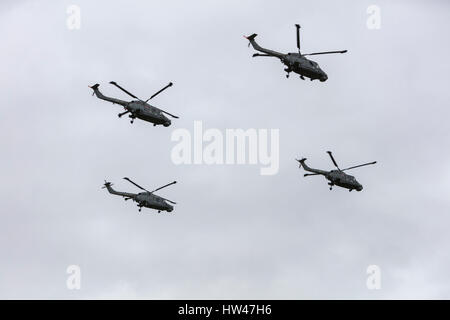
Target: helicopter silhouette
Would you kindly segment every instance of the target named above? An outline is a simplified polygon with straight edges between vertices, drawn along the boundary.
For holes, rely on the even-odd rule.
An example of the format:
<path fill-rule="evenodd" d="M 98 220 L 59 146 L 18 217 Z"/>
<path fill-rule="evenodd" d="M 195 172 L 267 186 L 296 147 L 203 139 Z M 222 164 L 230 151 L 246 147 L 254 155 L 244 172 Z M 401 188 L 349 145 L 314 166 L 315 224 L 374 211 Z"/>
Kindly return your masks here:
<path fill-rule="evenodd" d="M 283 70 L 287 72 L 286 77 L 289 78 L 289 73 L 292 72 L 299 74 L 301 79 L 305 81 L 305 77 L 310 78 L 311 81 L 318 79 L 322 82 L 326 81 L 328 78 L 327 74 L 322 70 L 316 62 L 306 58 L 306 56 L 340 53 L 344 53 L 348 50 L 320 52 L 306 54 L 302 54 L 300 50 L 300 25 L 296 23 L 297 37 L 297 43 L 298 53 L 288 53 L 286 54 L 263 48 L 256 43 L 255 38 L 257 34 L 253 34 L 249 36 L 243 36 L 250 41 L 249 42 L 255 50 L 265 53 L 263 54 L 256 53 L 252 56 L 257 57 L 263 56 L 279 58 L 286 68 Z"/>
<path fill-rule="evenodd" d="M 148 101 L 166 89 L 172 86 L 172 82 L 154 94 L 148 99 L 144 101 L 140 99 L 120 86 L 116 82 L 112 81 L 109 83 L 112 84 L 132 97 L 138 99 L 129 102 L 118 99 L 105 96 L 98 89 L 99 85 L 98 83 L 92 86 L 88 86 L 94 91 L 93 93 L 100 99 L 111 102 L 114 104 L 119 104 L 123 106 L 126 111 L 118 114 L 119 118 L 126 114 L 130 113 L 129 118 L 131 118 L 131 124 L 137 118 L 154 124 L 154 126 L 158 125 L 162 125 L 166 127 L 171 126 L 171 120 L 167 118 L 164 114 L 166 114 L 174 118 L 180 118 L 163 110 L 149 104 Z"/>
<path fill-rule="evenodd" d="M 329 181 L 330 191 L 334 185 L 336 185 L 348 189 L 350 193 L 353 190 L 362 191 L 363 187 L 355 178 L 356 177 L 344 173 L 344 171 L 368 165 L 376 164 L 376 161 L 346 168 L 341 170 L 337 164 L 331 152 L 332 151 L 327 151 L 331 159 L 337 170 L 326 171 L 318 169 L 314 169 L 307 166 L 305 162 L 308 159 L 304 158 L 300 160 L 296 159 L 299 163 L 299 168 L 303 167 L 304 170 L 313 173 L 304 174 L 305 177 L 310 176 L 319 175 L 323 175 Z"/>
<path fill-rule="evenodd" d="M 125 202 L 126 201 L 131 199 L 138 203 L 139 211 L 140 213 L 143 206 L 145 207 L 157 210 L 159 214 L 162 211 L 172 212 L 174 207 L 168 203 L 176 204 L 177 203 L 167 199 L 154 194 L 157 191 L 169 186 L 178 183 L 174 181 L 170 183 L 156 189 L 152 191 L 149 191 L 135 183 L 130 179 L 124 176 L 123 180 L 124 179 L 131 183 L 145 192 L 135 193 L 120 192 L 115 190 L 111 187 L 113 184 L 105 180 L 105 182 L 102 188 L 106 188 L 110 194 L 118 195 L 124 197 Z"/>

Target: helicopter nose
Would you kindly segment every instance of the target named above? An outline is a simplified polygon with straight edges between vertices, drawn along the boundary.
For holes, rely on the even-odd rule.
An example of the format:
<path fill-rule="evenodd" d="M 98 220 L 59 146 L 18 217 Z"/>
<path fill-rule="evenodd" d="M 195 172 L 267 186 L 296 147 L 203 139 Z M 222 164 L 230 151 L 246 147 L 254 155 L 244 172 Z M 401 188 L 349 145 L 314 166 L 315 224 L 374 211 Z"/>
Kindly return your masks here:
<path fill-rule="evenodd" d="M 169 120 L 168 120 L 163 124 L 166 128 L 167 127 L 171 125 L 171 121 Z"/>
<path fill-rule="evenodd" d="M 328 78 L 328 77 L 325 73 L 321 76 L 320 81 L 322 82 L 326 81 Z"/>
<path fill-rule="evenodd" d="M 358 191 L 362 191 L 363 190 L 363 186 L 361 185 L 360 184 L 356 190 Z"/>

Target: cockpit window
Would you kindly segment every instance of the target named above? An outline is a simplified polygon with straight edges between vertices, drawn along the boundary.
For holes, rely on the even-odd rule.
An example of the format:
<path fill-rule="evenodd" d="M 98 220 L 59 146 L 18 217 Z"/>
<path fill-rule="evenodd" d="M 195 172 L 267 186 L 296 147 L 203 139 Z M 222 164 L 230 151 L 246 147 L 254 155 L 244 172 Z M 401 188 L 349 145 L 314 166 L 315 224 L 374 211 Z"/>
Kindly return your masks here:
<path fill-rule="evenodd" d="M 319 67 L 317 63 L 313 61 L 309 60 L 310 65 L 314 68 L 317 69 L 319 69 Z"/>

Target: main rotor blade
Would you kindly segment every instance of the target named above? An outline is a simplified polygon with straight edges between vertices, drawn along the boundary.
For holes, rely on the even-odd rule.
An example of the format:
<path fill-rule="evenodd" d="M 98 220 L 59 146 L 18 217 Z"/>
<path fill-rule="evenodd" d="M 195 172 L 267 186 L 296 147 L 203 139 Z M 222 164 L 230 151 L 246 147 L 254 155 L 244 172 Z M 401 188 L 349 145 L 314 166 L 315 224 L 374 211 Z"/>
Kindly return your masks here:
<path fill-rule="evenodd" d="M 311 176 L 319 175 L 321 174 L 315 173 L 311 174 L 304 174 L 304 177 Z"/>
<path fill-rule="evenodd" d="M 328 54 L 341 53 L 345 53 L 348 51 L 346 50 L 343 50 L 339 51 L 333 51 L 323 52 L 311 53 L 307 54 L 303 54 L 303 56 L 308 56 L 315 55 Z"/>
<path fill-rule="evenodd" d="M 298 51 L 300 54 L 300 35 L 299 30 L 300 32 L 300 26 L 299 24 L 295 24 L 296 28 L 297 44 Z"/>
<path fill-rule="evenodd" d="M 256 53 L 252 55 L 252 57 L 256 57 L 260 56 L 267 57 L 275 57 L 280 58 L 274 55 L 266 54 L 262 54 Z"/>
<path fill-rule="evenodd" d="M 154 94 L 148 99 L 144 102 L 147 102 L 154 97 L 166 89 L 172 86 L 173 84 L 171 81 L 170 83 L 160 90 Z"/>
<path fill-rule="evenodd" d="M 340 171 L 344 171 L 352 169 L 359 167 L 365 166 L 368 165 L 372 165 L 377 163 L 377 161 L 372 162 L 368 163 L 367 163 L 355 166 L 354 166 L 347 168 L 346 168 Z"/>
<path fill-rule="evenodd" d="M 327 151 L 327 152 L 329 155 L 333 163 L 340 172 L 341 170 L 338 166 L 331 152 L 332 151 Z"/>
<path fill-rule="evenodd" d="M 117 87 L 121 90 L 123 91 L 132 97 L 136 99 L 140 100 L 142 99 L 140 99 L 125 89 L 120 86 L 115 82 L 114 81 L 110 81 L 109 83 Z"/>
<path fill-rule="evenodd" d="M 142 187 L 137 184 L 127 177 L 122 178 L 128 181 L 140 189 L 145 191 L 149 192 L 149 191 Z"/>
<path fill-rule="evenodd" d="M 170 183 L 156 189 L 150 192 L 151 193 L 153 193 L 164 188 L 177 183 L 177 181 L 174 181 Z"/>
<path fill-rule="evenodd" d="M 179 117 L 172 114 L 163 110 L 159 109 L 160 111 L 171 116 L 172 117 L 178 119 Z"/>

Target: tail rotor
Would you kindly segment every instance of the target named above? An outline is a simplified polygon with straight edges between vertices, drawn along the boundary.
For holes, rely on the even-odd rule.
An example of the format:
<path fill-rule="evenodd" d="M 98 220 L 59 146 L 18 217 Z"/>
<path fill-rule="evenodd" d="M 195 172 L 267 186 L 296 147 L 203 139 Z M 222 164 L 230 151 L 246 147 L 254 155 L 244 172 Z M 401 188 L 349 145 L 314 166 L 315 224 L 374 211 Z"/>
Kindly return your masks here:
<path fill-rule="evenodd" d="M 107 188 L 113 185 L 111 182 L 106 182 L 108 181 L 104 180 L 104 185 L 101 187 L 102 189 Z"/>
<path fill-rule="evenodd" d="M 94 95 L 96 89 L 97 90 L 99 86 L 99 84 L 97 83 L 91 86 L 87 86 L 92 89 L 93 89 L 92 96 Z"/>
<path fill-rule="evenodd" d="M 258 35 L 254 33 L 253 34 L 249 36 L 245 36 L 244 34 L 244 39 L 245 37 L 248 41 L 249 39 L 248 47 L 250 47 L 251 41 L 255 39 L 254 38 Z"/>
<path fill-rule="evenodd" d="M 294 159 L 299 162 L 299 168 L 303 167 L 302 166 L 302 163 L 307 160 L 307 158 L 303 158 L 299 160 L 298 159 Z"/>

